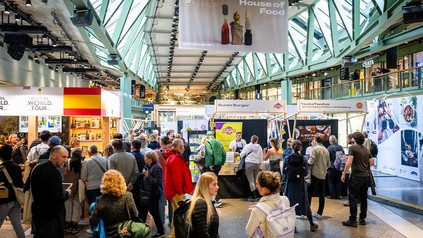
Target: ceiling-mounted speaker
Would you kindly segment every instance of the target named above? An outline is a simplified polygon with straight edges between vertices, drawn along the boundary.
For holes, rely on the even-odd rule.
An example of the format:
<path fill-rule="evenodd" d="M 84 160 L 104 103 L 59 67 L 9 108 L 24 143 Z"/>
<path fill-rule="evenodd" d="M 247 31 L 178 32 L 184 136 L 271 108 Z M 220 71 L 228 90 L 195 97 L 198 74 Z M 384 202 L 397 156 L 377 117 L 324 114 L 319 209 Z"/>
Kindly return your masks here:
<path fill-rule="evenodd" d="M 8 53 L 13 59 L 18 61 L 23 57 L 25 50 L 30 50 L 32 47 L 32 37 L 26 34 L 20 33 L 6 33 L 4 39 L 4 43 L 7 44 L 7 51 Z"/>
<path fill-rule="evenodd" d="M 110 65 L 119 65 L 120 61 L 120 59 L 118 55 L 114 54 L 110 54 L 109 56 L 108 54 L 107 63 Z"/>
<path fill-rule="evenodd" d="M 416 5 L 412 6 L 403 6 L 402 10 L 403 12 L 403 23 L 405 24 L 409 24 L 419 22 L 423 22 L 423 5 Z"/>
<path fill-rule="evenodd" d="M 91 26 L 93 19 L 93 14 L 90 9 L 75 9 L 73 14 L 74 15 L 70 17 L 70 19 L 75 26 L 80 27 Z"/>

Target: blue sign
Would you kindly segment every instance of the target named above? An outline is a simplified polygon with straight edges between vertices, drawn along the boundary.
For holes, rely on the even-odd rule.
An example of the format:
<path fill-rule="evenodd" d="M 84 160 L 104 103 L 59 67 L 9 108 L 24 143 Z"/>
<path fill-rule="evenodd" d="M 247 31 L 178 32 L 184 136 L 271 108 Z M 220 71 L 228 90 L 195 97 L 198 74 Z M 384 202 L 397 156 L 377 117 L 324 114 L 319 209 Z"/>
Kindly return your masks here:
<path fill-rule="evenodd" d="M 154 104 L 143 104 L 142 106 L 142 110 L 144 114 L 148 114 L 152 112 L 154 109 Z"/>

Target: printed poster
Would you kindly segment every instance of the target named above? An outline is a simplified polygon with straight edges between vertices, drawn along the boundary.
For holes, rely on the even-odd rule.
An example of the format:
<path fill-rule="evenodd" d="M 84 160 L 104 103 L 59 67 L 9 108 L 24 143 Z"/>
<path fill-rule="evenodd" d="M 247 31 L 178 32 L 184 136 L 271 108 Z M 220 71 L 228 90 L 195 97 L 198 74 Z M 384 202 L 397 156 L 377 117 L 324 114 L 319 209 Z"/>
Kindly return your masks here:
<path fill-rule="evenodd" d="M 179 47 L 189 49 L 214 50 L 236 52 L 247 52 L 280 53 L 288 52 L 288 0 L 226 0 L 181 0 L 179 3 Z"/>
<path fill-rule="evenodd" d="M 216 139 L 222 142 L 223 146 L 227 151 L 228 149 L 231 141 L 236 139 L 236 132 L 242 132 L 242 122 L 216 122 Z"/>

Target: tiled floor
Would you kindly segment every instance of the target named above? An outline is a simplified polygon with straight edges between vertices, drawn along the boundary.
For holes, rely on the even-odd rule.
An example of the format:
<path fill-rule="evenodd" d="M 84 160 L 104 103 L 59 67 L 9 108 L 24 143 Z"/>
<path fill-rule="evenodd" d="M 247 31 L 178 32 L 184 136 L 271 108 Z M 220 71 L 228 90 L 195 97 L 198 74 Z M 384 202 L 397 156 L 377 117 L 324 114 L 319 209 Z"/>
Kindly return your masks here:
<path fill-rule="evenodd" d="M 298 232 L 294 237 L 367 237 L 371 238 L 404 237 L 423 237 L 423 216 L 371 201 L 369 201 L 369 208 L 367 222 L 367 226 L 360 226 L 357 228 L 343 227 L 341 221 L 348 219 L 349 213 L 349 208 L 342 205 L 347 200 L 336 200 L 326 199 L 326 203 L 322 219 L 315 221 L 321 227 L 318 231 L 313 233 L 309 231 L 308 220 L 297 220 L 297 228 Z M 245 226 L 248 220 L 250 213 L 247 208 L 251 203 L 237 199 L 224 199 L 222 207 L 218 209 L 220 220 L 219 234 L 223 238 L 245 238 Z M 377 189 L 378 194 L 391 197 L 409 202 L 415 202 L 421 206 L 423 197 L 423 186 L 419 183 L 395 177 L 376 177 Z M 13 230 L 9 222 L 6 221 L 0 230 L 0 237 L 3 238 L 15 237 Z M 82 231 L 78 234 L 74 235 L 69 234 L 65 237 L 87 238 L 91 236 Z M 312 205 L 312 211 L 316 212 L 318 204 L 318 199 L 314 197 Z M 81 230 L 88 229 L 87 219 L 80 223 Z M 152 235 L 156 231 L 152 223 L 153 230 Z M 29 232 L 29 226 L 24 227 Z M 150 219 L 148 222 L 153 223 Z"/>

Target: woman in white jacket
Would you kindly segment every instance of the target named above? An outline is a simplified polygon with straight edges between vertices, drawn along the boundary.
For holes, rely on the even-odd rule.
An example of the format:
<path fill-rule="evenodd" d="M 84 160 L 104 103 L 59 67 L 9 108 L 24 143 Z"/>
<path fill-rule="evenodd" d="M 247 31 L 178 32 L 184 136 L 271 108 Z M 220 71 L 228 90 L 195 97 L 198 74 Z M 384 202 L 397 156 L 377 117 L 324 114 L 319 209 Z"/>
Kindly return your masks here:
<path fill-rule="evenodd" d="M 255 197 L 254 190 L 255 192 L 256 188 L 255 183 L 259 172 L 262 168 L 263 156 L 263 152 L 261 147 L 258 143 L 259 138 L 255 135 L 254 134 L 251 138 L 251 142 L 244 147 L 240 155 L 241 159 L 242 158 L 246 155 L 245 162 L 245 173 L 249 183 L 249 187 L 251 192 L 251 194 L 248 200 L 250 201 L 254 201 Z"/>

